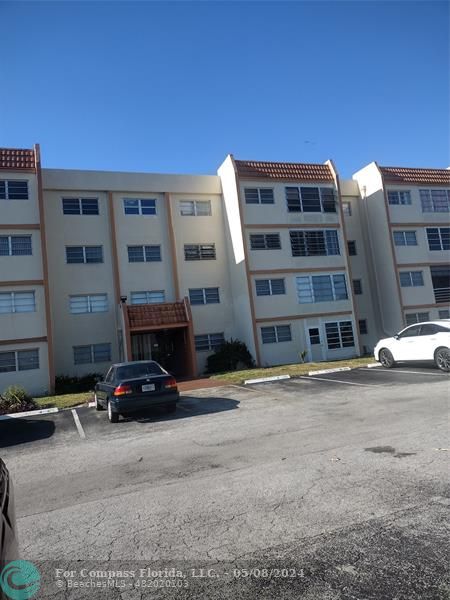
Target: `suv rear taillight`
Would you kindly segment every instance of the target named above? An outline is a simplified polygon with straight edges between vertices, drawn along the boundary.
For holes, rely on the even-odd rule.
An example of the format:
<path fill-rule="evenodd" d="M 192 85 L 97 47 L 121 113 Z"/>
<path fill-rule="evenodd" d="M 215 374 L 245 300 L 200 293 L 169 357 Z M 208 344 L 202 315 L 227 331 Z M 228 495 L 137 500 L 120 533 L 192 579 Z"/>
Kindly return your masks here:
<path fill-rule="evenodd" d="M 176 378 L 171 377 L 170 379 L 166 381 L 164 385 L 165 389 L 176 389 L 177 387 L 177 383 L 175 379 Z"/>
<path fill-rule="evenodd" d="M 118 396 L 122 395 L 131 394 L 132 392 L 132 387 L 129 385 L 124 385 L 120 384 L 122 385 L 117 386 L 114 391 L 114 396 Z"/>

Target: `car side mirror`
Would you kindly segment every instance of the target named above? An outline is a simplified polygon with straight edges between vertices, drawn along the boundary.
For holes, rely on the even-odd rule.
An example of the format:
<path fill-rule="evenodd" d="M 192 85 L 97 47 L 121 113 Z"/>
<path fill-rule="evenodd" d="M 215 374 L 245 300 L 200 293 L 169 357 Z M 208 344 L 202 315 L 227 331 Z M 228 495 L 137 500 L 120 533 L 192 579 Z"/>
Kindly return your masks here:
<path fill-rule="evenodd" d="M 395 334 L 393 337 L 394 339 L 398 340 L 399 338 L 399 334 Z"/>

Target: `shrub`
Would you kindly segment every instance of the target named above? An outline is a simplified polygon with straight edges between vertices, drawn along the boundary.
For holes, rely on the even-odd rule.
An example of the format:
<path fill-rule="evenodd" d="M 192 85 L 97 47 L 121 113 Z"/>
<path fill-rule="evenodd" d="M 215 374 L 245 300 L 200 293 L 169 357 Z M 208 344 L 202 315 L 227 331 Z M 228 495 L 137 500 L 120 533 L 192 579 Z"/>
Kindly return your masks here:
<path fill-rule="evenodd" d="M 238 340 L 229 339 L 231 340 L 225 342 L 216 350 L 214 354 L 210 355 L 207 360 L 207 365 L 206 372 L 207 374 L 237 370 L 237 367 L 244 368 L 251 368 L 255 365 L 253 359 L 245 343 Z"/>
<path fill-rule="evenodd" d="M 82 392 L 92 391 L 94 388 L 98 380 L 102 378 L 102 375 L 97 373 L 89 373 L 80 377 L 75 376 L 61 375 L 55 377 L 55 394 L 62 394 Z"/>
<path fill-rule="evenodd" d="M 36 403 L 23 387 L 12 385 L 5 389 L 3 393 L 0 396 L 0 415 L 28 411 L 37 409 L 38 407 Z"/>

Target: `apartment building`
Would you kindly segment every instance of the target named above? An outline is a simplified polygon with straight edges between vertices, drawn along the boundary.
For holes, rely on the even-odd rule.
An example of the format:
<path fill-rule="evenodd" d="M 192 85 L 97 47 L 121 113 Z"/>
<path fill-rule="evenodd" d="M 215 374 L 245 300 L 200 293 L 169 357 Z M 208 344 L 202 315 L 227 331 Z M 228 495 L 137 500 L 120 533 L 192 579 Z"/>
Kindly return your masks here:
<path fill-rule="evenodd" d="M 369 353 L 380 336 L 397 332 L 406 321 L 447 316 L 450 287 L 448 262 L 450 171 L 430 169 L 394 169 L 370 164 L 349 180 L 340 181 L 334 164 L 276 163 L 236 160 L 229 154 L 214 176 L 204 176 L 42 169 L 38 147 L 26 150 L 0 149 L 0 389 L 17 382 L 36 395 L 52 391 L 55 376 L 105 372 L 111 362 L 154 358 L 179 377 L 193 377 L 204 372 L 207 357 L 228 338 L 244 340 L 257 364 L 265 366 L 308 360 L 331 360 Z"/>
<path fill-rule="evenodd" d="M 367 231 L 370 248 L 373 277 L 373 296 L 379 303 L 378 316 L 381 332 L 391 332 L 403 324 L 449 317 L 450 291 L 450 169 L 428 169 L 383 167 L 374 162 L 354 174 L 354 179 L 358 185 L 361 209 L 364 214 L 364 221 L 370 223 Z"/>

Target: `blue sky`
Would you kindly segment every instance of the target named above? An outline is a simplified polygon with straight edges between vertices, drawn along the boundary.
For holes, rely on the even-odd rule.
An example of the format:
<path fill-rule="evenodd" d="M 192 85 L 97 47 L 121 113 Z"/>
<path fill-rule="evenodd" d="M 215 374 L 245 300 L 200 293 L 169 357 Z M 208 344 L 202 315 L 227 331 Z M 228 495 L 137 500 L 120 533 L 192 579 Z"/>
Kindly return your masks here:
<path fill-rule="evenodd" d="M 258 2 L 0 2 L 2 93 L 0 97 L 0 146 L 27 147 L 39 141 L 45 167 L 167 172 L 214 173 L 228 152 L 241 159 L 322 162 L 331 157 L 344 177 L 373 160 L 385 165 L 449 167 L 449 3 L 430 0 L 423 2 L 412 1 Z"/>

